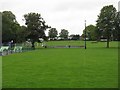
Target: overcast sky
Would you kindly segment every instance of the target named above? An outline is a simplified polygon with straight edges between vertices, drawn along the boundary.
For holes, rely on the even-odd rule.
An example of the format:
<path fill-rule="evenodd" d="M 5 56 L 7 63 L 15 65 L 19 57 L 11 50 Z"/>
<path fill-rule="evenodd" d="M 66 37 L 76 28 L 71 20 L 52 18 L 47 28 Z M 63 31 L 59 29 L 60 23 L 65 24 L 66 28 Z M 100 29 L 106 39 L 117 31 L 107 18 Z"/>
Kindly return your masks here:
<path fill-rule="evenodd" d="M 79 34 L 81 35 L 84 28 L 84 21 L 87 20 L 87 25 L 93 24 L 94 25 L 96 24 L 97 16 L 98 15 L 99 15 L 101 8 L 106 5 L 114 5 L 118 11 L 118 4 L 119 0 L 0 0 L 0 11 L 6 11 L 4 10 L 11 11 L 16 15 L 16 17 L 17 21 L 22 25 L 24 25 L 25 22 L 21 19 L 24 19 L 23 15 L 29 13 L 29 12 L 33 12 L 40 13 L 42 17 L 43 17 L 47 24 L 54 28 L 55 28 L 60 32 L 61 29 L 67 29 L 70 33 L 71 34 Z"/>

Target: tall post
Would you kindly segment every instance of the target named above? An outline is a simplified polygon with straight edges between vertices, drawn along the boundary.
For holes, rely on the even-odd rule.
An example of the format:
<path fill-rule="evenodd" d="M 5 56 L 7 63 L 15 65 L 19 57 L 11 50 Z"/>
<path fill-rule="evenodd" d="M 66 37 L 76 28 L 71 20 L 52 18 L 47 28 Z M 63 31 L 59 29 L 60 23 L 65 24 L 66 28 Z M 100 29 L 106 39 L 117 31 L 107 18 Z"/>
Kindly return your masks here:
<path fill-rule="evenodd" d="M 0 48 L 2 45 L 2 13 L 0 13 Z M 0 89 L 2 90 L 2 56 L 0 56 Z M 1 52 L 1 54 L 2 54 L 2 53 Z"/>
<path fill-rule="evenodd" d="M 87 48 L 86 45 L 86 19 L 85 22 L 85 50 Z"/>

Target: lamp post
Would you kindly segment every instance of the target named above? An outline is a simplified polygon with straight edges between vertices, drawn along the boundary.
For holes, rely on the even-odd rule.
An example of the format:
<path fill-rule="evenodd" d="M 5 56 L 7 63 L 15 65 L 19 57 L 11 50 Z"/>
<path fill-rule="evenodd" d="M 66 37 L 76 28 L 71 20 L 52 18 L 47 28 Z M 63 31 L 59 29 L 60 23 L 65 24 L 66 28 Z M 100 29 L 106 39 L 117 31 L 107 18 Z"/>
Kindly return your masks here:
<path fill-rule="evenodd" d="M 85 50 L 86 48 L 86 19 L 85 21 Z"/>

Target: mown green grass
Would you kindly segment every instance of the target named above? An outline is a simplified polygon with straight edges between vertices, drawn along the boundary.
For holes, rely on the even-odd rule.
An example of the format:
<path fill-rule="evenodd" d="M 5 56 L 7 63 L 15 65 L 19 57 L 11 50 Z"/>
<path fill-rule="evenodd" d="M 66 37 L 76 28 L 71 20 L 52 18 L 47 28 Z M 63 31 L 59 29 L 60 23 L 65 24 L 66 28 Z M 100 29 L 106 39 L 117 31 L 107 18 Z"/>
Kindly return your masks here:
<path fill-rule="evenodd" d="M 0 55 L 0 89 L 2 89 L 2 57 Z"/>
<path fill-rule="evenodd" d="M 67 48 L 61 49 L 63 48 L 57 49 L 54 48 L 38 49 L 34 51 L 20 53 L 8 55 L 9 56 L 4 56 L 2 61 L 3 63 L 3 88 L 114 88 L 118 87 L 118 55 L 117 42 L 110 42 L 110 48 L 105 48 L 106 44 L 107 43 L 102 42 L 96 43 L 87 42 L 87 49 L 81 48 Z M 60 41 L 62 42 L 47 42 L 48 45 L 65 45 L 69 43 L 65 41 Z M 84 42 L 75 41 L 71 41 L 72 44 L 77 45 L 77 44 L 84 45 Z"/>

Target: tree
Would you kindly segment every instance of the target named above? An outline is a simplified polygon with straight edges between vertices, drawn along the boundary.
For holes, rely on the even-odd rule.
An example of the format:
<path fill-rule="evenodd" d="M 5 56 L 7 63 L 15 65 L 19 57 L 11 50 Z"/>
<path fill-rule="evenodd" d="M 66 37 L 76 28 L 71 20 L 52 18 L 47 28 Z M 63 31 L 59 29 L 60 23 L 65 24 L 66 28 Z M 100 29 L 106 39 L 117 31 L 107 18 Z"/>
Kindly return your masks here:
<path fill-rule="evenodd" d="M 8 42 L 12 40 L 15 42 L 17 41 L 16 38 L 17 34 L 20 29 L 20 25 L 18 23 L 14 14 L 10 11 L 3 11 L 2 14 L 2 42 L 5 43 L 3 42 Z"/>
<path fill-rule="evenodd" d="M 80 40 L 80 35 L 78 34 L 75 35 L 73 34 L 69 36 L 69 39 L 72 40 Z"/>
<path fill-rule="evenodd" d="M 114 24 L 115 26 L 113 30 L 113 40 L 116 40 L 120 41 L 120 11 L 116 13 L 115 22 Z"/>
<path fill-rule="evenodd" d="M 50 39 L 54 40 L 55 38 L 56 36 L 57 38 L 58 32 L 56 29 L 57 28 L 51 28 L 48 33 Z"/>
<path fill-rule="evenodd" d="M 0 22 L 0 47 L 2 44 L 2 22 Z M 2 12 L 0 12 L 0 21 L 2 21 Z"/>
<path fill-rule="evenodd" d="M 31 39 L 32 44 L 32 48 L 35 49 L 34 43 L 37 41 L 38 41 L 39 38 L 43 38 L 44 40 L 45 36 L 45 32 L 44 32 L 48 27 L 49 29 L 48 25 L 44 24 L 46 23 L 42 17 L 41 18 L 41 14 L 35 13 L 27 13 L 29 14 L 25 14 L 24 16 L 26 23 L 25 24 L 27 25 L 28 37 L 27 38 Z"/>
<path fill-rule="evenodd" d="M 16 35 L 17 41 L 18 43 L 25 42 L 27 38 L 28 34 L 27 27 L 25 26 L 21 26 L 19 32 L 18 30 L 17 37 Z"/>
<path fill-rule="evenodd" d="M 86 27 L 86 38 L 89 38 L 89 40 L 96 40 L 97 39 L 96 26 L 92 25 L 90 25 Z M 85 30 L 83 30 L 83 37 L 85 34 Z"/>
<path fill-rule="evenodd" d="M 61 32 L 59 34 L 62 39 L 68 39 L 68 34 L 69 34 L 68 30 L 62 29 L 61 28 Z"/>
<path fill-rule="evenodd" d="M 112 33 L 114 25 L 114 21 L 116 14 L 116 8 L 112 6 L 114 5 L 108 5 L 110 6 L 104 6 L 101 10 L 100 15 L 98 17 L 97 24 L 97 28 L 99 29 L 97 29 L 100 35 L 101 36 L 107 39 L 107 48 L 109 48 L 109 43 Z"/>

